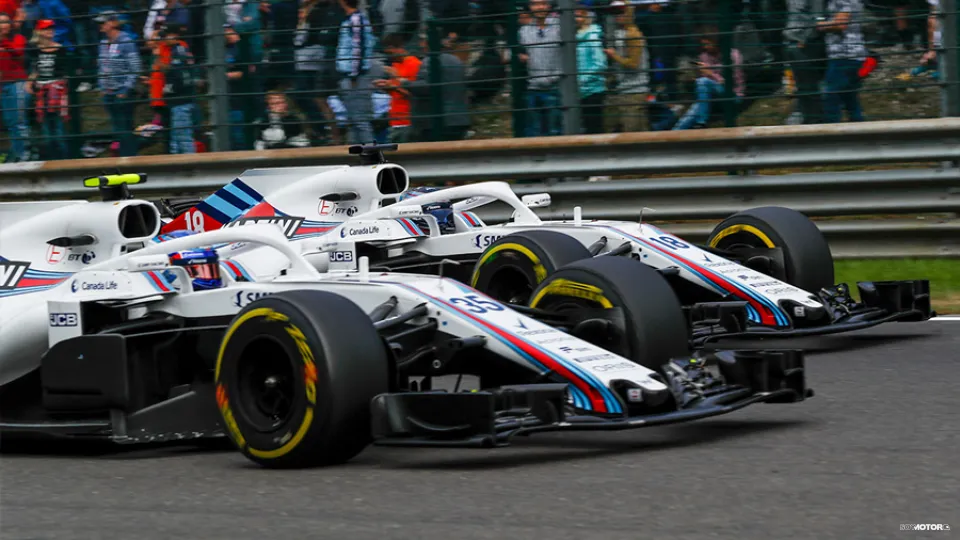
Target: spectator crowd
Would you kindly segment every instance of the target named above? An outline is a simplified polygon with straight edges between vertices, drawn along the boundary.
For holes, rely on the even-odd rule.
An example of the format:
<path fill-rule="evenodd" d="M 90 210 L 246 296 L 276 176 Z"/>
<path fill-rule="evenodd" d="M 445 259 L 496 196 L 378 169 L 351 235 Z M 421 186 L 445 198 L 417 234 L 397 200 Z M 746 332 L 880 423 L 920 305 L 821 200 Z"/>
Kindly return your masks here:
<path fill-rule="evenodd" d="M 865 120 L 858 94 L 878 62 L 867 40 L 868 10 L 863 0 L 605 0 L 574 0 L 573 27 L 566 34 L 555 0 L 223 0 L 127 0 L 0 0 L 0 119 L 8 140 L 5 162 L 151 153 L 185 154 L 208 151 L 213 137 L 222 132 L 233 150 L 260 150 L 350 143 L 458 140 L 472 135 L 477 107 L 512 97 L 516 134 L 533 137 L 570 133 L 565 107 L 576 101 L 582 133 L 700 129 L 741 115 L 756 99 L 787 89 L 795 98 L 791 122 L 822 123 Z M 890 0 L 869 8 L 891 14 L 886 30 L 904 47 L 922 46 L 920 65 L 905 78 L 937 70 L 941 45 L 937 0 Z M 576 64 L 575 83 L 564 84 L 565 58 Z M 210 80 L 221 75 L 226 97 L 220 100 Z M 211 129 L 213 123 L 228 125 L 226 130 Z M 226 109 L 223 119 L 212 112 Z"/>

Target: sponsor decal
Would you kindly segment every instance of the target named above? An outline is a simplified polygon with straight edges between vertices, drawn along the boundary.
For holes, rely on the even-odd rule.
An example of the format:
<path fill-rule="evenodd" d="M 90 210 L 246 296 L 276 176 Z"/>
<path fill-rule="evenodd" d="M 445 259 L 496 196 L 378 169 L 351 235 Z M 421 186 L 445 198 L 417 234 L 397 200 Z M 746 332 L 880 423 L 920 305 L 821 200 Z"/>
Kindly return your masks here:
<path fill-rule="evenodd" d="M 642 389 L 636 388 L 629 388 L 627 392 L 627 397 L 629 402 L 642 402 L 643 398 Z"/>
<path fill-rule="evenodd" d="M 793 309 L 794 314 L 796 317 L 800 317 L 802 318 L 806 316 L 805 307 L 801 306 L 795 306 Z"/>
<path fill-rule="evenodd" d="M 797 292 L 797 289 L 790 287 L 778 287 L 776 288 L 768 289 L 761 291 L 766 294 L 773 295 L 789 293 Z"/>
<path fill-rule="evenodd" d="M 0 290 L 15 289 L 30 265 L 30 262 L 14 261 L 5 261 L 0 263 Z"/>
<path fill-rule="evenodd" d="M 579 363 L 586 363 L 598 361 L 603 360 L 608 360 L 616 357 L 609 353 L 603 353 L 601 354 L 597 354 L 580 357 L 572 357 L 573 360 Z"/>
<path fill-rule="evenodd" d="M 48 249 L 47 254 L 47 262 L 50 264 L 59 264 L 63 259 L 64 255 L 66 251 L 65 248 L 51 245 Z"/>
<path fill-rule="evenodd" d="M 296 217 L 250 217 L 240 219 L 229 223 L 223 227 L 234 227 L 267 223 L 268 224 L 274 224 L 280 227 L 287 238 L 292 238 L 303 223 L 304 218 Z"/>
<path fill-rule="evenodd" d="M 272 294 L 270 292 L 238 291 L 233 302 L 236 307 L 241 308 L 259 299 Z"/>
<path fill-rule="evenodd" d="M 423 215 L 423 210 L 419 207 L 410 207 L 404 208 L 397 209 L 396 215 L 399 217 L 404 217 L 419 216 Z"/>
<path fill-rule="evenodd" d="M 349 251 L 333 251 L 330 256 L 330 262 L 353 262 L 354 258 L 353 252 Z"/>
<path fill-rule="evenodd" d="M 705 268 L 726 268 L 736 266 L 740 266 L 735 263 L 728 261 L 723 262 L 713 262 L 700 265 Z"/>
<path fill-rule="evenodd" d="M 341 237 L 343 238 L 347 236 L 362 236 L 366 235 L 379 234 L 380 230 L 379 226 L 373 225 L 369 226 L 357 227 L 343 228 L 341 231 Z"/>
<path fill-rule="evenodd" d="M 777 286 L 782 285 L 782 282 L 776 281 L 764 281 L 766 282 L 755 283 L 751 283 L 750 286 L 754 288 L 776 287 Z"/>
<path fill-rule="evenodd" d="M 625 370 L 629 369 L 633 369 L 637 367 L 637 365 L 630 362 L 618 362 L 618 363 L 599 365 L 601 366 L 591 366 L 591 370 L 600 372 L 617 371 Z"/>
<path fill-rule="evenodd" d="M 522 329 L 526 329 L 528 328 L 524 322 L 523 321 L 523 320 L 518 318 L 517 323 L 517 327 Z"/>
<path fill-rule="evenodd" d="M 568 334 L 563 333 L 562 332 L 560 336 L 547 338 L 533 341 L 539 345 L 542 345 L 567 342 L 575 340 L 576 338 Z"/>
<path fill-rule="evenodd" d="M 480 248 L 484 248 L 489 246 L 501 238 L 503 237 L 501 235 L 478 234 L 473 240 L 475 247 Z"/>
<path fill-rule="evenodd" d="M 354 206 L 339 207 L 337 203 L 325 200 L 321 200 L 318 209 L 318 214 L 321 216 L 340 215 L 353 216 L 358 212 L 358 208 Z"/>
<path fill-rule="evenodd" d="M 75 327 L 78 323 L 78 315 L 75 313 L 50 313 L 49 318 L 51 327 Z"/>
<path fill-rule="evenodd" d="M 96 258 L 95 252 L 92 251 L 88 251 L 83 253 L 70 254 L 68 257 L 68 261 L 73 262 L 79 261 L 83 264 L 89 264 Z"/>
<path fill-rule="evenodd" d="M 76 278 L 71 284 L 71 291 L 75 293 L 79 291 L 107 291 L 119 289 L 119 284 L 115 281 L 112 280 L 108 281 L 84 281 Z"/>
<path fill-rule="evenodd" d="M 515 332 L 519 335 L 524 336 L 531 336 L 547 334 L 555 333 L 558 331 L 550 327 L 545 329 L 526 330 Z"/>
<path fill-rule="evenodd" d="M 168 261 L 162 261 L 159 260 L 155 261 L 141 261 L 136 263 L 133 268 L 135 270 L 158 270 L 166 268 L 168 265 Z"/>

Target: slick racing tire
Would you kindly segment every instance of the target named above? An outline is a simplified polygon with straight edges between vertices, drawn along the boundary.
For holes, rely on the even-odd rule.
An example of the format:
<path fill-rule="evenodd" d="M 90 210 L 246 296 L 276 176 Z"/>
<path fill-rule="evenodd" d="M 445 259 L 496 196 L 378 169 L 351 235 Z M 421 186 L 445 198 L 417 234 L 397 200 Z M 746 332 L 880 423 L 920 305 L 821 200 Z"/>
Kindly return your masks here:
<path fill-rule="evenodd" d="M 347 461 L 362 451 L 371 441 L 370 403 L 375 396 L 388 391 L 388 359 L 383 343 L 368 316 L 357 305 L 340 295 L 318 291 L 289 291 L 259 299 L 239 312 L 226 331 L 217 359 L 215 377 L 217 404 L 227 433 L 242 453 L 255 463 L 272 468 L 293 468 L 332 465 Z"/>
<path fill-rule="evenodd" d="M 529 307 L 562 313 L 588 310 L 618 308 L 622 312 L 624 333 L 619 336 L 577 335 L 583 339 L 617 353 L 651 370 L 659 371 L 670 359 L 690 355 L 688 326 L 680 301 L 666 279 L 654 269 L 636 260 L 622 257 L 601 256 L 572 263 L 553 273 L 531 295 Z M 603 310 L 597 313 L 602 317 Z"/>
<path fill-rule="evenodd" d="M 783 254 L 785 275 L 775 277 L 804 290 L 813 293 L 834 285 L 834 263 L 830 248 L 823 234 L 812 221 L 800 212 L 788 208 L 771 206 L 754 208 L 737 213 L 720 223 L 710 235 L 707 242 L 710 247 L 728 250 L 735 253 L 742 248 L 780 248 Z"/>
<path fill-rule="evenodd" d="M 591 258 L 591 253 L 579 241 L 568 235 L 553 231 L 541 230 L 516 232 L 501 238 L 485 249 L 474 267 L 470 285 L 474 288 L 503 303 L 523 304 L 528 300 L 531 292 L 549 275 L 562 266 L 578 260 Z"/>

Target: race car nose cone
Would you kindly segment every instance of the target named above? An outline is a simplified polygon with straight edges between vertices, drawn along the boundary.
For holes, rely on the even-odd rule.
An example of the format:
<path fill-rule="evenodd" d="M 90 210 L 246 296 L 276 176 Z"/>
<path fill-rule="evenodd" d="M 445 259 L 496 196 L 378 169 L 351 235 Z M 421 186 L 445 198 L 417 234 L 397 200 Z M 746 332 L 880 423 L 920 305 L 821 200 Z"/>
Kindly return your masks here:
<path fill-rule="evenodd" d="M 611 385 L 626 400 L 628 404 L 633 406 L 642 405 L 644 408 L 649 407 L 656 407 L 664 404 L 672 396 L 670 389 L 665 385 L 654 380 L 654 384 L 639 386 L 632 381 L 618 380 L 612 382 Z"/>

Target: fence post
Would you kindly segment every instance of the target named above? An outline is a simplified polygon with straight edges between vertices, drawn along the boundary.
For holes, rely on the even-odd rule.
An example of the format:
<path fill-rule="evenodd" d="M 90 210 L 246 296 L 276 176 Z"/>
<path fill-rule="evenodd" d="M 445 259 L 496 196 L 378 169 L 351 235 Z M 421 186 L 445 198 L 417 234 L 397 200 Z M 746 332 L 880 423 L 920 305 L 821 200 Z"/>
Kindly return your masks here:
<path fill-rule="evenodd" d="M 718 27 L 720 35 L 718 44 L 721 50 L 722 74 L 724 79 L 723 102 L 724 121 L 726 127 L 735 127 L 737 123 L 736 105 L 735 99 L 736 95 L 734 91 L 735 81 L 733 61 L 732 57 L 734 22 L 732 0 L 720 0 L 720 19 Z"/>
<path fill-rule="evenodd" d="M 427 28 L 428 36 L 428 46 L 429 78 L 431 102 L 431 140 L 436 141 L 444 141 L 444 114 L 443 91 L 443 67 L 441 59 L 442 50 L 442 40 L 440 34 L 440 24 L 432 17 L 428 22 Z"/>
<path fill-rule="evenodd" d="M 577 31 L 575 18 L 576 0 L 558 0 L 558 6 L 560 13 L 561 60 L 560 96 L 563 113 L 565 134 L 581 134 L 581 114 L 579 90 L 577 79 L 576 36 Z"/>
<path fill-rule="evenodd" d="M 231 151 L 230 130 L 228 125 L 229 119 L 229 101 L 226 72 L 225 36 L 223 27 L 225 20 L 222 0 L 206 0 L 206 24 L 208 35 L 206 39 L 208 95 L 212 95 L 213 99 L 210 109 L 213 135 L 211 152 Z"/>
<path fill-rule="evenodd" d="M 942 64 L 939 69 L 942 84 L 941 91 L 942 98 L 941 102 L 942 116 L 960 116 L 960 66 L 958 62 L 960 55 L 958 51 L 960 31 L 960 19 L 957 15 L 957 0 L 941 0 L 940 18 L 942 33 L 942 50 L 940 57 Z"/>
<path fill-rule="evenodd" d="M 523 71 L 524 67 L 519 58 L 520 43 L 519 38 L 519 15 L 515 9 L 508 14 L 506 22 L 506 37 L 508 48 L 510 52 L 510 87 L 512 106 L 512 121 L 513 137 L 519 138 L 524 136 L 528 113 L 527 109 L 526 82 L 519 76 Z"/>

